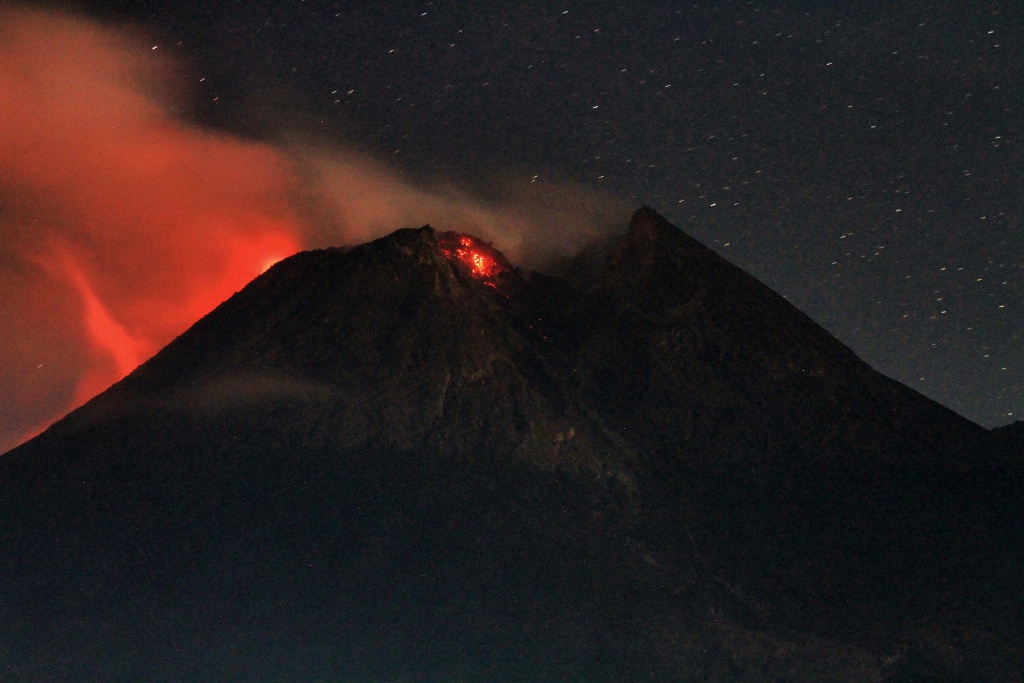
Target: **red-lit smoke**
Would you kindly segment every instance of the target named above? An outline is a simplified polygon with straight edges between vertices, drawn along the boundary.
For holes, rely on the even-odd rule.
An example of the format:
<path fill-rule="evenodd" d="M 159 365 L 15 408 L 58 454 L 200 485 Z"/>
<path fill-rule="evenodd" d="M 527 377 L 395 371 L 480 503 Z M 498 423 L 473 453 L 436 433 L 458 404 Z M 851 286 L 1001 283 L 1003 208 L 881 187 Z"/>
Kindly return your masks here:
<path fill-rule="evenodd" d="M 518 263 L 571 252 L 621 217 L 621 206 L 596 192 L 573 184 L 502 180 L 492 184 L 486 198 L 445 180 L 413 181 L 392 167 L 339 146 L 257 143 L 190 124 L 180 113 L 189 89 L 175 62 L 164 59 L 141 27 L 115 27 L 53 11 L 0 8 L 0 322 L 0 454 L 109 386 L 276 261 L 303 248 L 360 243 L 400 228 L 426 225 L 481 236 Z M 301 131 L 284 131 L 281 139 L 302 138 Z"/>
<path fill-rule="evenodd" d="M 159 90 L 175 80 L 170 66 L 149 46 L 121 31 L 65 15 L 26 10 L 0 10 L 0 317 L 5 323 L 0 340 L 0 451 L 109 386 L 262 271 L 268 264 L 302 248 L 300 222 L 289 202 L 289 164 L 278 150 L 191 127 L 172 114 L 174 103 L 160 97 Z"/>

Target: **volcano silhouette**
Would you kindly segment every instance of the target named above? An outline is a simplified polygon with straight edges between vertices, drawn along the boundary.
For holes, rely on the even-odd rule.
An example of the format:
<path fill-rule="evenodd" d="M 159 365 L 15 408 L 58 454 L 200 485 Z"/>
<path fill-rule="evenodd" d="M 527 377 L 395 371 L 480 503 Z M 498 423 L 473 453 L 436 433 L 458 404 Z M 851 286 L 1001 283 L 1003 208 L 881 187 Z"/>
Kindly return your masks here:
<path fill-rule="evenodd" d="M 0 681 L 350 681 L 354 683 L 448 681 L 1017 681 L 1024 668 L 1020 465 L 990 433 L 873 370 L 785 300 L 645 208 L 636 211 L 627 233 L 590 248 L 546 274 L 524 273 L 474 237 L 410 228 L 356 248 L 303 252 L 274 266 L 118 384 L 0 461 Z"/>

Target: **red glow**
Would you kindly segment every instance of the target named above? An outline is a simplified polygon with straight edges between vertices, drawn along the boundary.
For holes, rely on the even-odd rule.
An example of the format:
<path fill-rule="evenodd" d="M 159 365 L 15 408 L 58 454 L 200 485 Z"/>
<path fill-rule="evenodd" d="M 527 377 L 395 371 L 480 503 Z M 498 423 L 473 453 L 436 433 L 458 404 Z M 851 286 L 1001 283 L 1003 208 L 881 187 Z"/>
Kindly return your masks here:
<path fill-rule="evenodd" d="M 0 316 L 9 326 L 0 345 L 0 453 L 120 379 L 275 262 L 300 250 L 304 227 L 293 202 L 290 160 L 276 148 L 196 127 L 177 118 L 177 104 L 160 98 L 176 69 L 150 50 L 140 50 L 129 33 L 63 14 L 0 6 L 0 186 L 3 190 L 0 233 Z"/>
<path fill-rule="evenodd" d="M 283 256 L 275 255 L 269 257 L 265 259 L 261 265 L 259 270 L 260 274 L 264 273 L 283 259 L 286 255 Z"/>
<path fill-rule="evenodd" d="M 72 407 L 79 406 L 114 382 L 124 377 L 153 352 L 147 343 L 132 336 L 111 314 L 104 302 L 97 296 L 85 274 L 71 256 L 66 251 L 56 251 L 55 262 L 81 299 L 85 330 L 99 362 L 95 363 L 80 377 L 72 401 Z"/>
<path fill-rule="evenodd" d="M 497 288 L 496 277 L 507 268 L 507 264 L 501 254 L 488 245 L 483 243 L 470 236 L 451 233 L 442 233 L 437 240 L 441 253 L 448 259 L 457 259 L 468 267 L 471 274 L 489 286 Z"/>
<path fill-rule="evenodd" d="M 276 232 L 244 237 L 228 231 L 203 247 L 214 256 L 207 255 L 211 269 L 204 271 L 183 272 L 189 279 L 182 296 L 171 299 L 160 296 L 160 292 L 136 291 L 132 297 L 122 298 L 116 293 L 100 294 L 96 288 L 103 285 L 103 277 L 89 274 L 67 247 L 55 247 L 41 264 L 46 270 L 69 284 L 81 304 L 82 326 L 91 360 L 78 378 L 68 410 L 78 407 L 129 373 L 191 324 L 205 315 L 275 263 L 299 250 L 300 246 L 285 226 L 278 226 Z"/>

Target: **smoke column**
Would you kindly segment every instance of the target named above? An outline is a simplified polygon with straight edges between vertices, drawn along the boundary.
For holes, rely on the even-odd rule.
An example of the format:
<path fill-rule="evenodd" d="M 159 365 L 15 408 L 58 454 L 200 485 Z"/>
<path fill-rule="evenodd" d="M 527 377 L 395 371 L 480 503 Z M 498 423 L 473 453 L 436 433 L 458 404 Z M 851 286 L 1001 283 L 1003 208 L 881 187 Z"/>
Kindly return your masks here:
<path fill-rule="evenodd" d="M 602 217 L 619 213 L 616 203 L 573 185 L 507 182 L 488 200 L 449 183 L 414 182 L 381 163 L 337 146 L 259 143 L 193 125 L 182 114 L 187 94 L 179 69 L 133 31 L 58 12 L 27 9 L 0 9 L 0 322 L 0 453 L 19 444 L 124 376 L 273 263 L 304 248 L 363 242 L 400 228 L 426 225 L 478 234 L 518 261 L 574 251 L 600 228 Z"/>

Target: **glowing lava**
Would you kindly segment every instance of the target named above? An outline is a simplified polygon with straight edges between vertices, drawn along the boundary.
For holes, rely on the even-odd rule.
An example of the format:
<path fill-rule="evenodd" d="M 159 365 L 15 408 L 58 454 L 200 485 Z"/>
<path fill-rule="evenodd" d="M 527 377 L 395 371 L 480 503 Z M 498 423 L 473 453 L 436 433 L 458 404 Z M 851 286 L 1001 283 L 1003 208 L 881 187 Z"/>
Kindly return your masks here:
<path fill-rule="evenodd" d="M 123 268 L 113 276 L 101 270 L 87 252 L 54 242 L 49 247 L 49 254 L 35 259 L 41 269 L 67 285 L 80 302 L 84 358 L 70 402 L 54 418 L 78 407 L 124 377 L 168 342 L 277 262 L 302 248 L 292 225 L 249 217 L 250 235 L 230 221 L 214 221 L 208 226 L 206 243 L 190 247 L 178 246 L 178 262 L 169 257 L 179 268 L 173 273 L 165 264 L 147 265 L 142 275 Z M 51 418 L 16 439 L 17 444 L 39 433 L 52 423 Z M 120 275 L 132 283 L 131 287 L 110 286 Z M 166 242 L 167 252 L 172 252 L 173 243 Z"/>
<path fill-rule="evenodd" d="M 489 286 L 497 288 L 496 277 L 509 266 L 501 254 L 488 245 L 467 235 L 446 232 L 438 235 L 438 243 L 440 251 L 446 258 L 460 261 L 467 266 L 472 275 Z"/>
<path fill-rule="evenodd" d="M 82 301 L 84 323 L 96 357 L 92 365 L 88 367 L 79 379 L 71 407 L 77 407 L 125 376 L 155 351 L 155 347 L 144 339 L 136 337 L 114 318 L 106 303 L 98 296 L 88 278 L 68 252 L 58 251 L 58 263 Z"/>

